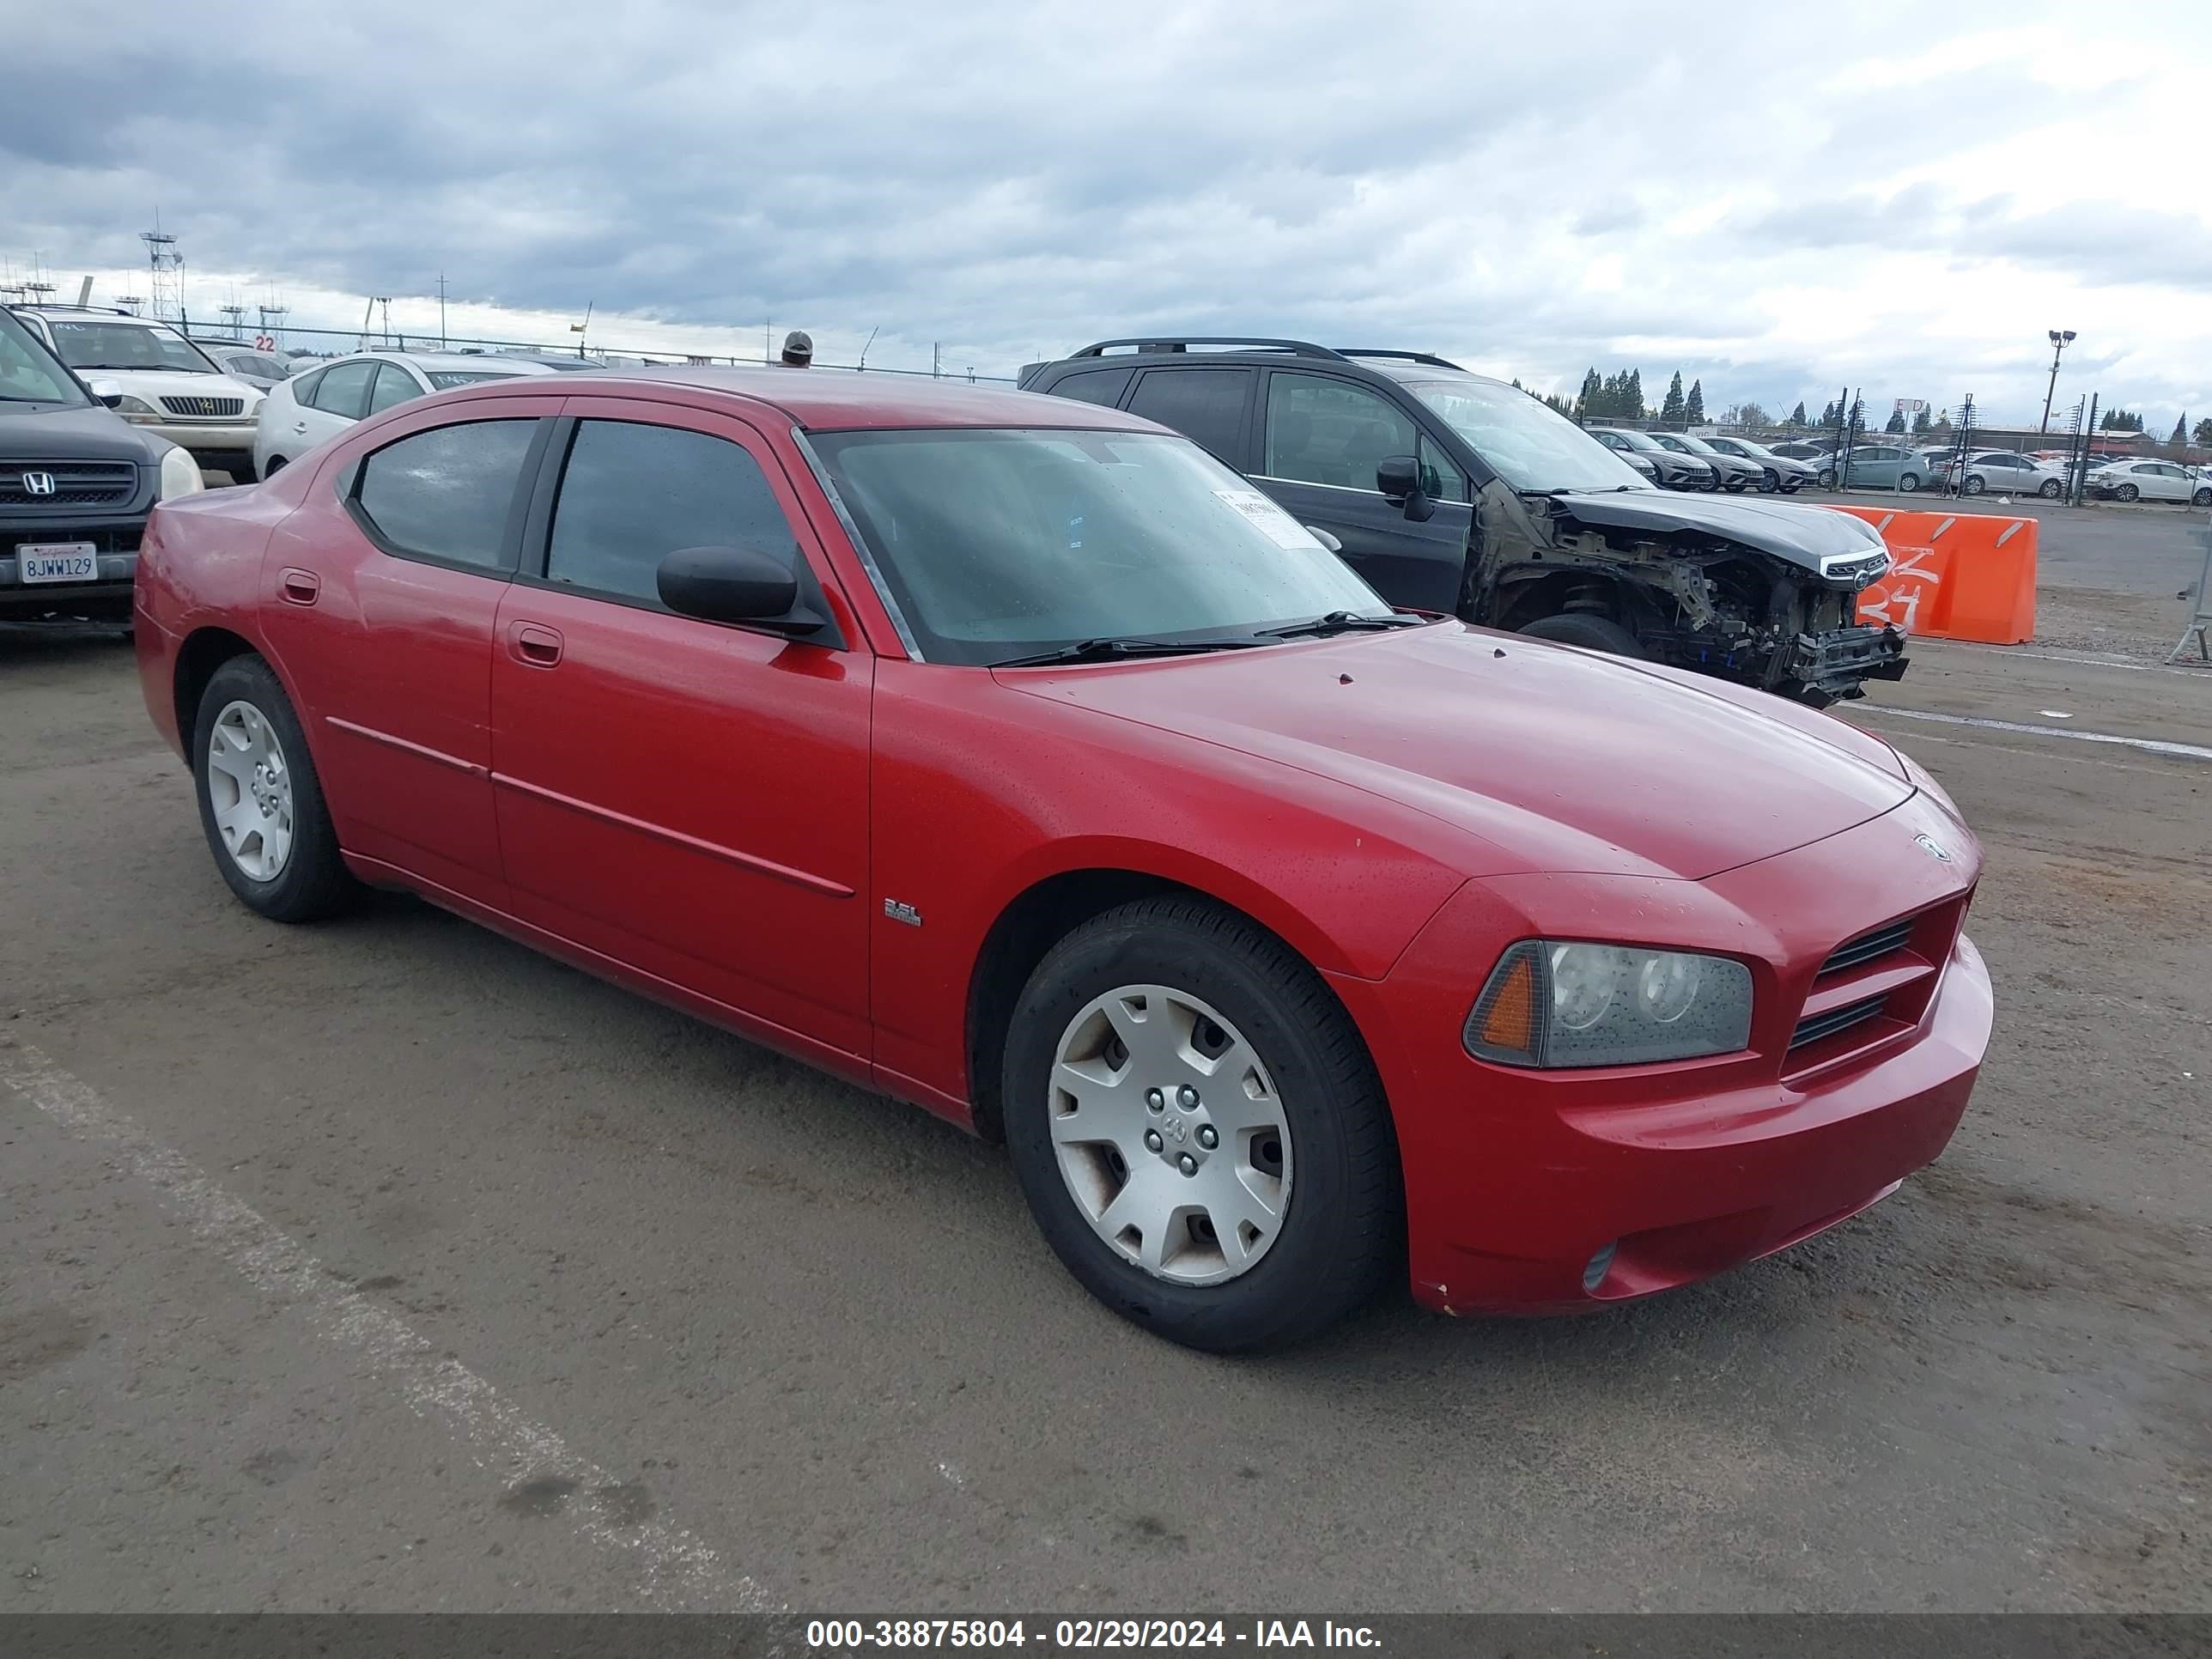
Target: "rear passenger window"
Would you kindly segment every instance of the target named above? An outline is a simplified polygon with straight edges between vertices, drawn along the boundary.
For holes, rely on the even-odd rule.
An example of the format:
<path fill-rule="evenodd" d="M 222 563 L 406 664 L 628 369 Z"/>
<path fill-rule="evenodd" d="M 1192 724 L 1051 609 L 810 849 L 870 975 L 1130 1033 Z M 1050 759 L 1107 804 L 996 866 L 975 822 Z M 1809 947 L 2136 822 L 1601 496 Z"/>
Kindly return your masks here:
<path fill-rule="evenodd" d="M 423 395 L 421 388 L 406 370 L 393 363 L 379 365 L 377 381 L 368 406 L 367 414 L 374 415 Z"/>
<path fill-rule="evenodd" d="M 373 362 L 356 362 L 339 364 L 324 371 L 319 381 L 312 390 L 314 408 L 350 420 L 362 418 L 370 380 L 379 365 Z"/>
<path fill-rule="evenodd" d="M 577 426 L 555 507 L 546 575 L 552 581 L 658 604 L 657 567 L 670 552 L 696 547 L 741 548 L 788 555 L 796 538 L 757 461 L 738 444 L 696 431 L 645 424 L 586 420 Z"/>
<path fill-rule="evenodd" d="M 1066 375 L 1050 386 L 1050 395 L 1072 398 L 1109 407 L 1116 405 L 1133 372 L 1129 368 L 1085 370 Z"/>
<path fill-rule="evenodd" d="M 459 423 L 422 431 L 374 453 L 363 462 L 354 496 L 358 512 L 391 551 L 486 568 L 509 568 L 505 532 L 538 422 L 532 418 Z"/>
<path fill-rule="evenodd" d="M 1151 369 L 1142 375 L 1127 410 L 1185 434 L 1231 467 L 1239 465 L 1244 414 L 1253 370 L 1229 368 Z"/>

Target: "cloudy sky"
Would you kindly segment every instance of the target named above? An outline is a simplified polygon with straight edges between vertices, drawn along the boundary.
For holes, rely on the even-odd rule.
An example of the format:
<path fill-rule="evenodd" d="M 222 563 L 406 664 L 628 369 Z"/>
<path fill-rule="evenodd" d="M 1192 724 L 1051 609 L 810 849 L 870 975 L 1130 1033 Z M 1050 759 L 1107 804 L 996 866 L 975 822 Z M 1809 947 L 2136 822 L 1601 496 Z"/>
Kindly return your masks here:
<path fill-rule="evenodd" d="M 757 350 L 764 325 L 811 328 L 823 359 L 849 362 L 873 328 L 872 363 L 998 373 L 1099 337 L 1172 329 L 1425 348 L 1534 386 L 1571 391 L 1586 367 L 1638 368 L 1654 402 L 1674 368 L 1704 380 L 1707 406 L 1819 404 L 1844 385 L 1951 406 L 1971 391 L 1995 418 L 2039 414 L 2052 327 L 2074 328 L 2058 400 L 2094 389 L 2152 418 L 2212 416 L 2212 168 L 2205 159 L 2212 6 L 1815 5 L 1181 3 L 625 4 L 558 9 L 494 1 L 283 8 L 204 1 L 107 28 L 43 0 L 0 0 L 8 108 L 0 126 L 0 252 L 19 281 L 35 258 L 69 295 L 92 272 L 98 298 L 145 288 L 137 234 L 155 216 L 180 237 L 194 314 L 281 293 L 296 321 L 357 326 L 365 295 L 392 295 L 395 319 L 434 320 L 440 271 L 454 299 L 452 326 L 553 339 L 592 302 L 595 343 Z"/>

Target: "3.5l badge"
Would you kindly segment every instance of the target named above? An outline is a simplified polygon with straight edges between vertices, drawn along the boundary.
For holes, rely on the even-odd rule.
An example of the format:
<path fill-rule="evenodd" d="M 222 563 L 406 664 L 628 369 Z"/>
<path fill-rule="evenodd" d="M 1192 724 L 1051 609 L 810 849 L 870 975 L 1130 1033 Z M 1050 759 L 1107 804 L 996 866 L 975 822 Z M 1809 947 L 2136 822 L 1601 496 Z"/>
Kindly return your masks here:
<path fill-rule="evenodd" d="M 886 917 L 903 924 L 918 927 L 922 925 L 922 916 L 915 908 L 906 902 L 886 897 L 884 902 L 883 909 Z"/>

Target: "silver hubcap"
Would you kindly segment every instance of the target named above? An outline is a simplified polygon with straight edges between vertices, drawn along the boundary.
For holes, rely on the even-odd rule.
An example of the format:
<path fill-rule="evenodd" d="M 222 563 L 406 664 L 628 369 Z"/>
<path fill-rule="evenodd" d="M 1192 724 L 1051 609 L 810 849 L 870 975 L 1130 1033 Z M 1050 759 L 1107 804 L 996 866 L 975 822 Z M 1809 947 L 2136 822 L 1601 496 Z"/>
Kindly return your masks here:
<path fill-rule="evenodd" d="M 1286 1214 L 1292 1178 L 1291 1143 L 1280 1100 L 1265 1066 L 1241 1034 L 1207 1004 L 1185 992 L 1156 985 L 1130 985 L 1096 998 L 1074 1017 L 1060 1038 L 1050 1083 L 1050 1125 L 1060 1172 L 1073 1199 L 1095 1231 L 1127 1260 L 1165 1279 L 1194 1285 L 1223 1282 L 1251 1269 L 1274 1244 Z"/>
<path fill-rule="evenodd" d="M 208 758 L 208 787 L 215 819 L 228 853 L 241 872 L 255 881 L 271 881 L 283 872 L 295 837 L 291 775 L 277 738 L 265 714 L 247 702 L 234 701 L 222 709 L 210 732 Z"/>

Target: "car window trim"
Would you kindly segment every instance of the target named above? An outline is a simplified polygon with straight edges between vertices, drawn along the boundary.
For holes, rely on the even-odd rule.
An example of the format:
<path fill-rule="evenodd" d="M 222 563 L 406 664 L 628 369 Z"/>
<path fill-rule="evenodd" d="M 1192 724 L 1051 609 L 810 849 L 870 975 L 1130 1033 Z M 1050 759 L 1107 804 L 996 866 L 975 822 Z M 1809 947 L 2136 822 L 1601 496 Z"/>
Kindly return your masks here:
<path fill-rule="evenodd" d="M 1245 474 L 1252 482 L 1277 484 L 1298 489 L 1315 489 L 1357 495 L 1379 501 L 1387 500 L 1379 490 L 1282 477 L 1261 473 Z M 1437 498 L 1431 503 L 1438 508 L 1454 507 L 1471 511 L 1472 504 L 1466 501 Z"/>
<path fill-rule="evenodd" d="M 355 525 L 380 553 L 403 561 L 473 574 L 509 584 L 515 580 L 531 493 L 524 485 L 535 480 L 555 418 L 544 415 L 489 415 L 478 419 L 446 422 L 417 428 L 348 460 L 334 479 L 341 504 Z M 493 566 L 449 557 L 394 543 L 379 528 L 359 499 L 359 489 L 368 463 L 380 453 L 416 437 L 462 426 L 530 421 L 537 427 L 524 457 L 501 534 L 501 564 Z"/>
<path fill-rule="evenodd" d="M 683 615 L 655 599 L 552 579 L 549 574 L 551 527 L 562 482 L 579 429 L 587 422 L 648 426 L 694 434 L 733 445 L 749 456 L 766 477 L 769 465 L 781 464 L 763 439 L 760 452 L 738 439 L 672 419 L 639 419 L 597 414 L 561 415 L 547 421 L 555 428 L 535 455 L 530 489 L 521 493 L 520 521 L 510 526 L 520 556 L 512 579 L 514 585 L 617 605 L 710 629 L 732 630 L 842 652 L 852 650 L 804 546 L 804 538 L 786 513 L 787 528 L 793 532 L 799 599 L 828 620 L 812 635 L 795 635 L 759 623 L 716 621 Z"/>
<path fill-rule="evenodd" d="M 811 445 L 804 428 L 795 423 L 789 428 L 793 441 L 831 509 L 908 658 L 917 664 L 928 660 L 868 544 L 838 490 L 833 478 Z"/>

